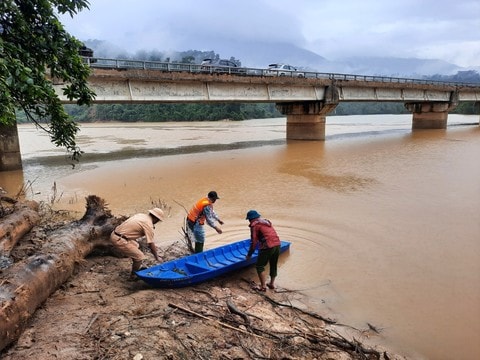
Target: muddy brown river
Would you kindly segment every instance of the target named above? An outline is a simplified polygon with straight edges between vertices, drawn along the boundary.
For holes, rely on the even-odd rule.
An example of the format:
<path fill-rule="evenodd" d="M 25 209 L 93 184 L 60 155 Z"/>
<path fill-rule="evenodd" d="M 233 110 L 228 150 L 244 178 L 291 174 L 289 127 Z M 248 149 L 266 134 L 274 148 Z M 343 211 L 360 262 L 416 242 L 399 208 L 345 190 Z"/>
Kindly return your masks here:
<path fill-rule="evenodd" d="M 83 212 L 87 195 L 94 194 L 106 199 L 114 215 L 147 211 L 153 202 L 164 201 L 171 207 L 170 218 L 155 229 L 157 243 L 178 241 L 186 207 L 211 190 L 216 190 L 220 197 L 214 207 L 225 222 L 223 235 L 207 228 L 206 249 L 249 237 L 245 213 L 254 208 L 273 222 L 282 239 L 292 241 L 291 252 L 282 257 L 277 282 L 279 286 L 302 291 L 308 295 L 312 309 L 358 328 L 365 328 L 368 322 L 382 330 L 381 341 L 397 352 L 416 359 L 480 359 L 480 129 L 478 116 L 450 115 L 448 130 L 427 130 L 411 132 L 411 115 L 328 116 L 325 142 L 285 141 L 285 119 L 183 123 L 83 124 L 77 141 L 85 153 L 82 162 L 72 168 L 62 150 L 52 148 L 47 137 L 28 124 L 19 126 L 24 171 L 0 173 L 0 186 L 13 194 L 25 182 L 29 198 L 51 202 L 55 208 Z"/>

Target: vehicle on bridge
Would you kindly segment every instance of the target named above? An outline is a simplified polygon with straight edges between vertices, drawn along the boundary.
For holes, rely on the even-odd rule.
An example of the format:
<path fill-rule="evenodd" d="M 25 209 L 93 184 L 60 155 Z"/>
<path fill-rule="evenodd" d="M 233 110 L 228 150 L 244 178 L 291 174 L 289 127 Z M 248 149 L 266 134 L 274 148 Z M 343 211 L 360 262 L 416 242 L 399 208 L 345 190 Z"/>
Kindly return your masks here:
<path fill-rule="evenodd" d="M 84 43 L 79 49 L 78 51 L 79 55 L 85 58 L 85 62 L 92 63 L 98 62 L 97 61 L 94 57 L 93 59 L 94 51 L 90 48 L 88 48 Z"/>
<path fill-rule="evenodd" d="M 84 45 L 82 45 L 79 50 L 79 54 L 80 56 L 89 57 L 93 57 L 93 50 Z"/>
<path fill-rule="evenodd" d="M 270 64 L 267 70 L 265 71 L 265 75 L 270 76 L 282 76 L 295 77 L 304 78 L 305 76 L 305 72 L 300 71 L 296 68 L 293 66 L 286 64 Z"/>
<path fill-rule="evenodd" d="M 218 73 L 224 73 L 240 75 L 246 75 L 246 69 L 238 66 L 235 62 L 230 60 L 224 59 L 213 59 L 207 58 L 202 61 L 201 66 L 201 72 Z"/>

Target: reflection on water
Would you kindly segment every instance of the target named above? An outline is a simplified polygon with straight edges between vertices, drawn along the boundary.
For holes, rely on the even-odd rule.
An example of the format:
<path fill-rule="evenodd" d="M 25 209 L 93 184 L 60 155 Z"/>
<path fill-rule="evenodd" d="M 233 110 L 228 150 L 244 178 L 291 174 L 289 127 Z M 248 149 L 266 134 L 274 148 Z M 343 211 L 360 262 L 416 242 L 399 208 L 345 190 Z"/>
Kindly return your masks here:
<path fill-rule="evenodd" d="M 40 200 L 48 199 L 54 181 L 62 197 L 54 206 L 84 213 L 84 196 L 95 194 L 105 198 L 114 214 L 130 214 L 148 209 L 154 200 L 162 199 L 172 206 L 170 218 L 156 228 L 156 237 L 161 244 L 178 240 L 186 208 L 210 190 L 217 190 L 221 198 L 215 206 L 225 223 L 223 235 L 207 229 L 207 248 L 249 237 L 245 213 L 253 208 L 272 221 L 282 238 L 293 243 L 289 254 L 282 259 L 278 280 L 278 286 L 301 290 L 309 296 L 311 306 L 321 313 L 358 328 L 366 328 L 367 322 L 384 329 L 380 340 L 405 354 L 419 359 L 480 359 L 480 186 L 479 177 L 480 130 L 477 117 L 451 116 L 448 122 L 452 124 L 446 131 L 430 130 L 411 132 L 411 116 L 327 117 L 327 140 L 323 142 L 285 141 L 285 119 L 256 120 L 241 122 L 108 125 L 102 124 L 82 125 L 80 146 L 89 154 L 74 169 L 64 161 L 62 151 L 52 149 L 27 127 L 20 126 L 19 131 L 25 167 L 22 181 L 36 180 L 31 197 Z M 11 175 L 0 174 L 1 187 L 12 189 Z M 453 125 L 473 122 L 477 125 Z"/>
<path fill-rule="evenodd" d="M 130 146 L 109 152 L 91 153 L 86 153 L 82 155 L 81 164 L 74 163 L 73 166 L 74 167 L 95 162 L 99 162 L 138 158 L 154 157 L 163 156 L 185 154 L 207 152 L 232 150 L 267 145 L 273 145 L 285 143 L 285 140 L 278 139 L 269 141 L 249 141 L 235 142 L 227 144 L 209 144 L 201 145 L 179 146 L 175 148 L 139 148 Z M 38 156 L 34 158 L 30 158 L 23 161 L 23 164 L 27 167 L 40 163 L 44 166 L 63 165 L 70 162 L 68 156 L 64 155 L 48 156 Z M 89 145 L 94 143 L 88 142 Z"/>
<path fill-rule="evenodd" d="M 8 196 L 15 197 L 23 189 L 24 183 L 24 173 L 20 170 L 16 170 L 18 171 L 0 172 L 0 187 L 6 192 Z"/>
<path fill-rule="evenodd" d="M 312 185 L 326 188 L 330 190 L 341 192 L 354 191 L 359 190 L 375 182 L 375 180 L 371 178 L 363 178 L 353 175 L 334 175 L 323 173 L 324 169 L 315 166 L 307 162 L 298 161 L 286 163 L 278 171 L 294 176 L 303 177 L 309 180 Z"/>

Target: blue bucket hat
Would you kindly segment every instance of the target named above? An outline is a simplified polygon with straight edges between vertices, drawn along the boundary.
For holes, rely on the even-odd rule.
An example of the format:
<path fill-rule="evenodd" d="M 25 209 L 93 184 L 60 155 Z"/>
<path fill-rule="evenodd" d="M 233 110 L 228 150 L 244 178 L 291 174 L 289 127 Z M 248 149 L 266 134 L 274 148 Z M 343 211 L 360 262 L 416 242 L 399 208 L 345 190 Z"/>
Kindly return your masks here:
<path fill-rule="evenodd" d="M 260 217 L 261 215 L 255 210 L 249 210 L 246 215 L 246 219 L 249 220 L 255 219 Z"/>

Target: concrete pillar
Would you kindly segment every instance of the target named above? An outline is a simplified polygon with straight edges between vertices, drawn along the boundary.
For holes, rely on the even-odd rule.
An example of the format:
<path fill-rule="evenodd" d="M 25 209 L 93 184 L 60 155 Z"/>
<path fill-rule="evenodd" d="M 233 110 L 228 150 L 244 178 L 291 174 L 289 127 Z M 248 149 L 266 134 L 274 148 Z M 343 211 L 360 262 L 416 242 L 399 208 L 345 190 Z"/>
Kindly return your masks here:
<path fill-rule="evenodd" d="M 286 134 L 286 138 L 292 140 L 325 140 L 325 114 L 320 113 L 321 104 L 317 102 L 296 102 L 294 103 L 281 103 L 276 105 L 281 113 L 287 115 Z"/>
<path fill-rule="evenodd" d="M 282 114 L 287 115 L 286 134 L 286 138 L 290 140 L 325 140 L 325 131 L 326 115 L 332 111 L 338 104 L 338 90 L 332 86 L 328 86 L 325 92 L 325 101 L 305 101 L 299 102 L 277 103 L 276 107 Z"/>
<path fill-rule="evenodd" d="M 450 101 L 446 102 L 438 102 L 430 101 L 405 103 L 406 109 L 413 113 L 412 125 L 412 129 L 446 129 L 447 126 L 448 112 L 454 109 L 459 104 L 458 93 L 454 91 L 450 96 Z"/>
<path fill-rule="evenodd" d="M 6 171 L 17 170 L 22 169 L 22 164 L 19 141 L 18 134 L 17 124 L 9 126 L 0 124 L 0 171 Z"/>
<path fill-rule="evenodd" d="M 291 114 L 287 115 L 286 132 L 286 138 L 290 140 L 325 140 L 325 124 L 326 120 L 324 115 L 311 115 Z"/>
<path fill-rule="evenodd" d="M 448 112 L 450 109 L 449 103 L 443 102 L 423 102 L 421 103 L 409 103 L 405 104 L 406 109 L 413 113 L 412 124 L 412 129 L 446 129 L 447 126 Z"/>
<path fill-rule="evenodd" d="M 479 114 L 479 126 L 480 124 L 480 101 L 476 101 L 474 104 L 474 110 L 476 114 Z"/>

